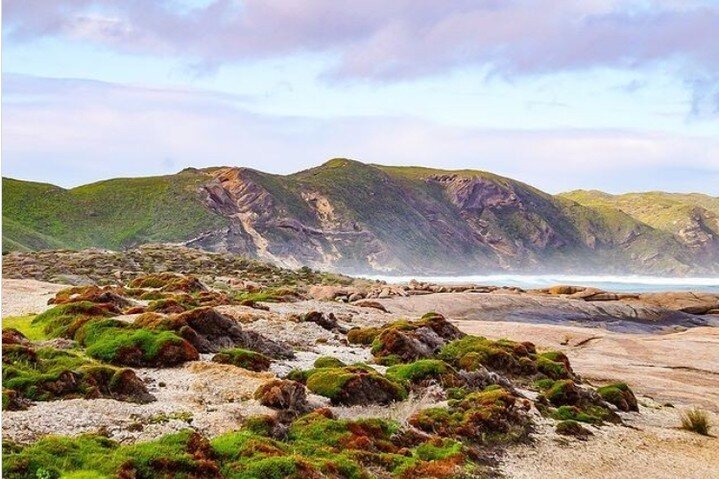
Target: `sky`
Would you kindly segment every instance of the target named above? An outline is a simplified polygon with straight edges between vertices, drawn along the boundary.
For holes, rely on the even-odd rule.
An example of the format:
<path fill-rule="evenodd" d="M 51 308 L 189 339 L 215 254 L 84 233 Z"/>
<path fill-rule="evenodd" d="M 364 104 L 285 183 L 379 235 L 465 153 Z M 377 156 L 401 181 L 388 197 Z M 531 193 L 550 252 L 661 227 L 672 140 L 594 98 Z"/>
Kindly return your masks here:
<path fill-rule="evenodd" d="M 346 157 L 369 163 L 485 170 L 524 181 L 551 193 L 583 188 L 613 192 L 657 190 L 719 194 L 719 0 L 269 0 L 2 0 L 2 175 L 71 187 L 113 177 L 170 174 L 187 167 L 229 165 L 285 174 L 316 166 L 333 157 Z"/>

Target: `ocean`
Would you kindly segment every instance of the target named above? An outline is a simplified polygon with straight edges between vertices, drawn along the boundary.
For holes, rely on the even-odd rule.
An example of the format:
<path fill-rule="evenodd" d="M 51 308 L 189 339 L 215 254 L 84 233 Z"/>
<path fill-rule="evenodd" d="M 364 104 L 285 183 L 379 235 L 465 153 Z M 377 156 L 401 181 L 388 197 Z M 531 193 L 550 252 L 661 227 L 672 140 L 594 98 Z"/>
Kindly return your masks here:
<path fill-rule="evenodd" d="M 612 275 L 564 275 L 560 274 L 532 275 L 504 274 L 494 274 L 492 275 L 445 276 L 404 276 L 364 275 L 360 277 L 376 280 L 383 280 L 391 284 L 405 283 L 413 279 L 419 281 L 440 284 L 469 284 L 518 287 L 525 289 L 538 289 L 560 284 L 593 287 L 612 292 L 654 292 L 677 291 L 712 292 L 719 293 L 719 278 L 697 277 L 616 276 Z"/>

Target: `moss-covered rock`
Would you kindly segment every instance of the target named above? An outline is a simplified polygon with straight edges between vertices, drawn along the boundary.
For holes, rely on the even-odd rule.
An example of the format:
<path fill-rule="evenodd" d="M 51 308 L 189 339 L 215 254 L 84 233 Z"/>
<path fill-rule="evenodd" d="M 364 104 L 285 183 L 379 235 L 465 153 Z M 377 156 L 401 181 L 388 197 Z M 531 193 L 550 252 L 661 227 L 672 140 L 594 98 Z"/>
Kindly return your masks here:
<path fill-rule="evenodd" d="M 275 409 L 286 410 L 299 414 L 307 411 L 308 407 L 306 396 L 306 390 L 304 385 L 296 381 L 288 380 L 274 379 L 263 384 L 255 391 L 254 396 L 262 405 Z"/>
<path fill-rule="evenodd" d="M 347 334 L 347 338 L 348 342 L 352 344 L 365 345 L 370 345 L 376 338 L 382 330 L 381 328 L 373 327 L 367 328 L 353 328 L 349 330 Z"/>
<path fill-rule="evenodd" d="M 326 368 L 330 367 L 332 368 L 343 367 L 347 365 L 344 362 L 334 357 L 324 356 L 316 359 L 314 363 L 314 368 Z"/>
<path fill-rule="evenodd" d="M 446 344 L 437 355 L 442 359 L 464 370 L 473 371 L 483 367 L 508 374 L 519 375 L 532 375 L 537 372 L 536 357 L 536 351 L 532 343 L 521 343 L 504 340 L 495 341 L 479 336 L 467 336 Z"/>
<path fill-rule="evenodd" d="M 433 383 L 437 383 L 446 388 L 454 388 L 463 386 L 465 381 L 452 366 L 441 360 L 431 359 L 425 359 L 406 364 L 401 364 L 390 367 L 386 373 L 387 377 L 400 381 L 405 381 L 411 384 L 423 386 Z"/>
<path fill-rule="evenodd" d="M 3 389 L 14 392 L 8 396 L 8 407 L 12 408 L 18 404 L 24 404 L 24 400 L 41 401 L 81 397 L 88 399 L 102 397 L 134 402 L 147 402 L 155 400 L 148 392 L 143 382 L 129 369 L 119 369 L 99 364 L 74 352 L 45 347 L 36 349 L 21 345 L 3 345 Z"/>
<path fill-rule="evenodd" d="M 593 434 L 592 432 L 578 422 L 573 420 L 564 420 L 555 425 L 555 431 L 561 435 L 578 437 L 583 439 Z"/>
<path fill-rule="evenodd" d="M 127 323 L 110 319 L 88 322 L 78 333 L 76 338 L 85 346 L 88 355 L 99 360 L 113 364 L 132 366 L 150 366 L 159 367 L 174 366 L 185 362 L 199 359 L 199 353 L 191 344 L 171 331 L 152 331 L 147 329 L 139 328 Z"/>
<path fill-rule="evenodd" d="M 223 349 L 217 354 L 213 356 L 212 361 L 218 363 L 229 364 L 253 371 L 259 372 L 269 370 L 271 363 L 271 359 L 263 354 L 248 350 L 239 348 Z"/>
<path fill-rule="evenodd" d="M 86 301 L 82 302 L 73 302 L 58 305 L 38 315 L 33 319 L 32 324 L 42 326 L 46 334 L 50 337 L 62 337 L 70 339 L 74 338 L 76 333 L 87 323 L 95 319 L 111 317 L 122 313 L 120 309 L 109 303 L 94 303 Z"/>
<path fill-rule="evenodd" d="M 550 385 L 545 384 L 545 388 L 540 395 L 539 399 L 557 408 L 556 410 L 551 409 L 548 411 L 549 415 L 561 420 L 567 419 L 593 423 L 600 423 L 604 421 L 615 422 L 621 422 L 620 417 L 609 408 L 599 394 L 592 390 L 579 386 L 572 380 L 559 380 Z"/>
<path fill-rule="evenodd" d="M 303 373 L 295 373 L 293 377 L 305 381 L 307 386 L 313 393 L 327 397 L 335 404 L 351 405 L 372 404 L 385 404 L 404 399 L 407 395 L 407 391 L 400 382 L 386 377 L 366 365 L 357 364 L 351 366 L 341 367 L 319 368 Z"/>
<path fill-rule="evenodd" d="M 606 401 L 615 406 L 620 410 L 625 412 L 634 411 L 638 411 L 638 404 L 635 396 L 633 392 L 626 383 L 614 383 L 597 389 L 598 394 Z"/>
<path fill-rule="evenodd" d="M 114 304 L 119 310 L 130 306 L 132 302 L 123 296 L 124 292 L 123 288 L 115 286 L 101 286 L 91 285 L 89 286 L 78 286 L 64 289 L 60 291 L 52 298 L 48 302 L 48 304 L 62 304 L 82 302 L 89 302 L 103 304 Z"/>
<path fill-rule="evenodd" d="M 450 402 L 447 408 L 437 407 L 425 409 L 411 416 L 409 420 L 410 424 L 425 432 L 447 437 L 459 438 L 474 442 L 496 443 L 501 442 L 510 442 L 524 438 L 528 433 L 529 421 L 526 414 L 526 405 L 505 389 L 497 387 L 481 392 L 470 393 L 460 400 Z"/>
<path fill-rule="evenodd" d="M 414 361 L 419 359 L 430 358 L 443 346 L 448 342 L 463 337 L 464 333 L 450 323 L 442 316 L 436 313 L 427 313 L 420 320 L 412 322 L 406 321 L 399 321 L 383 327 L 372 343 L 372 352 L 376 359 L 383 364 Z"/>

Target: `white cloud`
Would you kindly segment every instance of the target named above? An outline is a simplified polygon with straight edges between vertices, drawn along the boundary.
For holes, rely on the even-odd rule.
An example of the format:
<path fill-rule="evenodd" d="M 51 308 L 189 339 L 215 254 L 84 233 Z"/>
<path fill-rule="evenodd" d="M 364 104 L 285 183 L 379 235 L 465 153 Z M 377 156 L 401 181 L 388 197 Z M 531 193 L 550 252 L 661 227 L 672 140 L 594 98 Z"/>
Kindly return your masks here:
<path fill-rule="evenodd" d="M 449 127 L 407 118 L 377 117 L 342 117 L 329 120 L 253 114 L 242 107 L 246 99 L 212 92 L 147 88 L 78 80 L 56 80 L 11 75 L 5 78 L 3 133 L 3 175 L 52 182 L 68 186 L 115 176 L 140 176 L 173 172 L 187 166 L 238 165 L 285 174 L 316 165 L 332 157 L 345 156 L 371 163 L 417 165 L 445 168 L 478 168 L 509 176 L 553 192 L 579 188 L 597 188 L 616 192 L 642 189 L 695 190 L 719 195 L 719 137 L 670 136 L 649 131 L 569 130 L 518 131 Z"/>

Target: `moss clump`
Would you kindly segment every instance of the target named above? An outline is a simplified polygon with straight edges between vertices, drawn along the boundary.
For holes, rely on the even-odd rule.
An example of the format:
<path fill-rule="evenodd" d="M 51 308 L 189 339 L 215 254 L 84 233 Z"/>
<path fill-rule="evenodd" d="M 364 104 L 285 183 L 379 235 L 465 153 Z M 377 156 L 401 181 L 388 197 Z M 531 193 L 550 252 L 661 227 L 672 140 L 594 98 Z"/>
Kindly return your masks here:
<path fill-rule="evenodd" d="M 592 434 L 589 430 L 584 427 L 578 422 L 574 420 L 564 420 L 555 425 L 555 430 L 558 434 L 562 435 L 573 436 L 583 438 Z"/>
<path fill-rule="evenodd" d="M 597 393 L 606 401 L 615 406 L 620 410 L 625 412 L 632 411 L 638 411 L 638 405 L 635 395 L 626 383 L 615 383 L 598 388 Z"/>
<path fill-rule="evenodd" d="M 574 376 L 569 360 L 564 353 L 557 351 L 547 351 L 537 355 L 537 369 L 546 376 L 552 379 L 568 379 Z"/>
<path fill-rule="evenodd" d="M 471 467 L 467 452 L 460 442 L 448 438 L 428 437 L 404 432 L 397 423 L 373 418 L 354 421 L 334 419 L 326 410 L 309 414 L 293 421 L 284 440 L 272 439 L 271 420 L 260 419 L 248 422 L 248 427 L 236 432 L 227 433 L 208 441 L 190 430 L 165 436 L 157 440 L 126 446 L 96 435 L 82 435 L 77 437 L 46 437 L 26 447 L 7 443 L 3 449 L 3 476 L 11 479 L 37 479 L 38 477 L 224 477 L 235 479 L 333 477 L 333 478 L 364 479 L 372 476 L 410 478 L 411 477 L 459 477 L 466 467 Z M 445 471 L 448 474 L 438 475 L 427 471 Z M 255 422 L 263 427 L 251 427 L 249 423 Z"/>
<path fill-rule="evenodd" d="M 404 320 L 397 321 L 381 328 L 380 332 L 374 339 L 371 346 L 371 351 L 376 361 L 386 365 L 395 364 L 433 357 L 439 347 L 449 341 L 464 337 L 463 333 L 442 316 L 436 313 L 428 313 L 418 320 L 412 322 Z"/>
<path fill-rule="evenodd" d="M 99 364 L 77 353 L 48 347 L 36 349 L 19 345 L 3 345 L 3 372 L 2 381 L 4 390 L 13 391 L 15 395 L 8 398 L 8 406 L 20 403 L 24 400 L 41 401 L 78 397 L 89 398 L 105 397 L 136 402 L 145 402 L 152 400 L 143 384 L 131 370 L 115 368 Z"/>
<path fill-rule="evenodd" d="M 256 372 L 267 371 L 270 367 L 271 363 L 271 359 L 263 354 L 248 350 L 239 348 L 233 348 L 231 349 L 223 349 L 212 358 L 213 362 L 229 364 Z"/>
<path fill-rule="evenodd" d="M 35 341 L 44 340 L 48 338 L 44 330 L 44 325 L 35 323 L 33 321 L 36 315 L 26 315 L 24 316 L 6 317 L 2 318 L 2 322 L 3 330 L 8 329 L 15 329 L 21 333 L 30 340 Z"/>
<path fill-rule="evenodd" d="M 353 344 L 366 345 L 370 345 L 374 341 L 381 331 L 381 328 L 371 327 L 367 328 L 354 328 L 347 332 L 347 339 L 349 343 Z"/>
<path fill-rule="evenodd" d="M 481 443 L 501 443 L 517 441 L 525 437 L 528 433 L 529 422 L 517 398 L 503 388 L 497 387 L 480 392 L 470 393 L 460 400 L 450 402 L 449 407 L 445 408 L 436 407 L 423 410 L 410 417 L 410 424 L 425 432 Z"/>
<path fill-rule="evenodd" d="M 432 381 L 437 382 L 444 387 L 458 387 L 463 386 L 464 382 L 453 367 L 441 360 L 429 359 L 425 359 L 406 364 L 395 365 L 389 368 L 386 373 L 387 376 L 399 381 L 405 381 L 414 384 L 425 384 Z"/>
<path fill-rule="evenodd" d="M 78 334 L 81 343 L 87 346 L 86 353 L 94 358 L 113 364 L 133 366 L 171 366 L 198 359 L 199 355 L 196 349 L 186 341 L 170 331 L 152 331 L 145 329 L 139 329 L 121 321 L 106 319 L 87 323 Z"/>
<path fill-rule="evenodd" d="M 110 317 L 121 313 L 121 311 L 111 304 L 98 304 L 86 301 L 62 304 L 54 307 L 36 316 L 32 323 L 33 326 L 41 326 L 48 337 L 63 337 L 72 339 L 80 328 L 85 324 L 93 319 Z"/>
<path fill-rule="evenodd" d="M 330 398 L 334 404 L 342 404 L 346 405 L 376 403 L 385 404 L 406 398 L 407 392 L 400 382 L 384 376 L 368 366 L 360 364 L 336 368 L 319 368 L 304 372 L 298 372 L 290 374 L 290 379 L 306 382 L 307 387 L 314 393 Z"/>
<path fill-rule="evenodd" d="M 132 280 L 128 285 L 131 288 L 148 288 L 159 289 L 164 292 L 180 292 L 191 293 L 205 291 L 207 289 L 198 279 L 193 276 L 188 276 L 167 272 L 162 273 L 157 273 L 140 276 Z"/>
<path fill-rule="evenodd" d="M 619 416 L 608 408 L 600 396 L 589 390 L 580 388 L 573 380 L 557 380 L 540 394 L 540 401 L 545 401 L 559 409 L 550 409 L 544 412 L 557 419 L 562 420 L 568 419 L 591 423 L 600 423 L 604 421 L 621 422 Z"/>
<path fill-rule="evenodd" d="M 535 374 L 537 368 L 535 361 L 534 345 L 530 343 L 518 343 L 506 340 L 493 341 L 483 337 L 475 336 L 466 336 L 446 344 L 439 353 L 440 358 L 463 369 L 471 371 L 484 367 L 510 374 L 525 375 Z"/>
<path fill-rule="evenodd" d="M 562 421 L 573 421 L 594 424 L 601 423 L 602 421 L 601 417 L 594 416 L 583 411 L 579 407 L 564 405 L 556 409 L 551 415 L 552 418 Z"/>
<path fill-rule="evenodd" d="M 323 356 L 316 359 L 314 363 L 314 368 L 335 368 L 347 366 L 344 362 L 336 358 L 327 356 Z"/>

